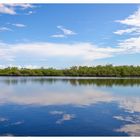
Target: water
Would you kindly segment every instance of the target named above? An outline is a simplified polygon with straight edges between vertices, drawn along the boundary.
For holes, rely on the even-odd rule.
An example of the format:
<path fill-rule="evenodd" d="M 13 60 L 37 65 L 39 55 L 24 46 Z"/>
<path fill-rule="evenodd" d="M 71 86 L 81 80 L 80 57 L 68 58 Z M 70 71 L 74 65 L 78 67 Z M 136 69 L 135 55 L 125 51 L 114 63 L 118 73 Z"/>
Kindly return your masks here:
<path fill-rule="evenodd" d="M 140 136 L 140 79 L 122 79 L 90 78 L 50 77 L 0 77 L 0 136 Z"/>

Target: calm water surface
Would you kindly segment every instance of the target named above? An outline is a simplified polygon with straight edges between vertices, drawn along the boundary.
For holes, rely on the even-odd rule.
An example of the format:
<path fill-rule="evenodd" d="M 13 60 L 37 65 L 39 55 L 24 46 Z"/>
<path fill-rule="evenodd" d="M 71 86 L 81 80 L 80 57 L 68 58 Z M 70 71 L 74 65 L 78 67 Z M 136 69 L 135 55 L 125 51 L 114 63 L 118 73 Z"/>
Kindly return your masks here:
<path fill-rule="evenodd" d="M 86 78 L 44 77 L 0 77 L 0 136 L 140 136 L 140 79 L 108 79 Z"/>

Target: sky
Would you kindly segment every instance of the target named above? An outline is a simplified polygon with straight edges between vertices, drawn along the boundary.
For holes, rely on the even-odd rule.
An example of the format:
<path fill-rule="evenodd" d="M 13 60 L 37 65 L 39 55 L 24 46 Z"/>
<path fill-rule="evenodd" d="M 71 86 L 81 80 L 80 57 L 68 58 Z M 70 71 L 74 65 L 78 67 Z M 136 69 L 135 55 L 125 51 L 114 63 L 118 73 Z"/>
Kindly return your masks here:
<path fill-rule="evenodd" d="M 140 4 L 29 4 L 0 4 L 0 67 L 14 66 L 21 67 L 27 67 L 31 68 L 42 67 L 67 68 L 75 65 L 79 66 L 80 65 L 92 66 L 101 65 L 111 64 L 116 65 L 140 65 Z"/>

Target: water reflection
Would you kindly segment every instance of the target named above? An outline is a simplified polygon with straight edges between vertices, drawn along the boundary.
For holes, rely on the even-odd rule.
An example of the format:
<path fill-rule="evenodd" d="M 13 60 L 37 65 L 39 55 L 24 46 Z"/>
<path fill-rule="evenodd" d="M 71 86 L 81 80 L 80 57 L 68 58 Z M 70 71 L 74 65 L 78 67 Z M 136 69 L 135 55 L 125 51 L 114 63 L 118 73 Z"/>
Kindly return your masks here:
<path fill-rule="evenodd" d="M 132 136 L 140 136 L 140 115 L 136 115 L 132 114 L 129 116 L 130 115 L 126 116 L 122 115 L 123 116 L 114 116 L 114 118 L 123 122 L 127 122 L 128 123 L 122 126 L 122 127 L 115 130 L 115 131 L 119 132 L 123 132 L 127 133 Z"/>
<path fill-rule="evenodd" d="M 6 87 L 1 90 L 0 98 L 0 102 L 1 104 L 6 103 L 24 104 L 31 105 L 31 104 L 38 105 L 76 105 L 80 106 L 84 105 L 88 105 L 100 102 L 110 102 L 114 100 L 114 98 L 111 93 L 105 92 L 106 91 L 101 91 L 95 88 L 90 87 L 86 88 L 82 87 L 80 89 L 72 87 L 69 87 L 69 85 L 66 85 L 56 84 L 56 86 L 53 85 L 51 86 L 46 85 L 41 88 L 32 85 L 32 88 L 30 85 L 21 87 L 9 86 L 11 87 L 7 88 Z M 59 86 L 61 86 L 61 89 L 59 89 Z M 57 89 L 52 89 L 55 88 Z"/>
<path fill-rule="evenodd" d="M 125 125 L 121 128 L 116 130 L 118 132 L 123 132 L 127 133 L 132 136 L 140 136 L 140 124 L 127 124 L 129 125 Z"/>
<path fill-rule="evenodd" d="M 73 119 L 74 117 L 75 119 L 75 115 L 73 114 L 68 114 L 62 111 L 56 111 L 58 110 L 54 111 L 50 111 L 50 114 L 53 115 L 57 115 L 61 116 L 61 119 L 58 119 L 56 122 L 56 124 L 61 124 L 65 121 L 68 121 Z"/>
<path fill-rule="evenodd" d="M 6 77 L 4 78 L 0 78 L 0 82 L 8 85 L 24 84 L 28 84 L 29 82 L 33 83 L 42 84 L 54 84 L 56 82 L 60 82 L 60 81 L 64 83 L 69 83 L 74 86 L 81 85 L 89 85 L 104 86 L 111 87 L 115 85 L 118 86 L 140 86 L 140 78 L 97 78 L 95 77 L 91 78 L 85 77 L 87 78 L 81 77 Z"/>
<path fill-rule="evenodd" d="M 8 106 L 10 112 L 9 105 L 14 105 L 14 111 L 17 112 L 23 109 L 31 112 L 33 118 L 33 112 L 38 112 L 42 110 L 43 113 L 36 113 L 39 115 L 44 114 L 51 120 L 47 123 L 46 120 L 35 120 L 33 121 L 40 121 L 39 126 L 45 128 L 44 123 L 52 127 L 51 121 L 55 123 L 54 130 L 58 127 L 61 131 L 60 127 L 65 126 L 66 127 L 62 129 L 68 129 L 69 126 L 64 125 L 69 122 L 78 124 L 78 120 L 82 120 L 79 123 L 85 127 L 85 129 L 87 124 L 88 130 L 77 130 L 79 127 L 77 126 L 70 126 L 71 134 L 75 133 L 80 135 L 84 134 L 85 135 L 108 135 L 106 134 L 115 135 L 127 135 L 140 136 L 140 96 L 139 92 L 140 84 L 140 79 L 113 79 L 79 78 L 63 78 L 37 77 L 1 77 L 0 80 L 0 108 L 2 109 Z M 5 134 L 16 135 L 6 131 L 12 127 L 17 126 L 21 128 L 26 126 L 26 119 L 20 119 L 12 121 L 6 116 L 0 116 L 0 124 L 2 124 L 6 127 Z M 48 134 L 42 130 L 43 131 L 38 133 L 41 135 L 55 135 L 50 130 Z M 106 123 L 114 123 L 114 127 L 106 128 Z M 47 115 L 44 111 L 43 107 L 47 107 Z M 63 134 L 67 135 L 68 132 L 62 133 L 59 130 L 59 134 L 64 135 Z M 29 110 L 31 107 L 35 107 L 34 111 Z M 51 106 L 56 106 L 52 109 L 48 110 Z M 99 132 L 94 130 L 97 129 L 98 126 Z M 16 112 L 14 116 L 18 116 Z M 103 120 L 102 116 L 106 117 Z M 35 136 L 35 133 L 30 133 Z M 72 128 L 75 127 L 76 131 Z M 94 127 L 96 123 L 97 127 Z M 23 135 L 29 135 L 28 133 Z M 95 132 L 92 132 L 93 129 Z M 84 131 L 85 133 L 81 132 Z"/>

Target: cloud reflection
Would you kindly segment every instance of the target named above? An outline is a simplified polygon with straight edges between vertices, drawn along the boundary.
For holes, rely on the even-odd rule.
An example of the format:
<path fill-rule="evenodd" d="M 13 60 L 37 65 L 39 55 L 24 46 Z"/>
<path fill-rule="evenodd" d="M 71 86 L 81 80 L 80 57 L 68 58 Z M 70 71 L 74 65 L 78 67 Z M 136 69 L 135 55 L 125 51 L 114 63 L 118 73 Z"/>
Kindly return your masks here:
<path fill-rule="evenodd" d="M 15 104 L 26 105 L 69 105 L 84 106 L 99 103 L 103 103 L 103 102 L 107 103 L 112 102 L 117 102 L 120 107 L 132 113 L 135 112 L 140 112 L 140 95 L 136 96 L 127 96 L 127 94 L 123 95 L 117 93 L 113 94 L 115 92 L 112 90 L 107 90 L 106 88 L 102 89 L 103 88 L 98 88 L 98 86 L 92 86 L 92 84 L 87 86 L 81 85 L 83 86 L 75 86 L 73 87 L 70 82 L 69 84 L 69 79 L 65 79 L 66 83 L 62 80 L 63 81 L 59 80 L 51 85 L 46 83 L 46 84 L 41 86 L 37 84 L 37 86 L 34 82 L 32 83 L 29 79 L 30 83 L 26 85 L 22 85 L 22 83 L 21 83 L 17 85 L 11 85 L 7 86 L 2 84 L 2 79 L 0 85 L 1 90 L 0 97 L 0 104 L 13 103 Z M 22 79 L 19 78 L 15 79 L 17 80 L 17 81 Z M 37 78 L 36 78 L 32 81 L 37 80 Z M 127 87 L 125 87 L 126 89 L 127 91 Z M 130 88 L 134 88 L 136 87 L 132 87 Z M 7 78 L 3 79 L 6 80 L 6 79 Z M 86 81 L 88 81 L 87 78 Z"/>
<path fill-rule="evenodd" d="M 8 89 L 4 88 L 6 89 L 1 90 L 0 99 L 0 103 L 2 104 L 9 103 L 13 103 L 23 105 L 21 104 L 30 105 L 79 105 L 77 106 L 96 104 L 94 103 L 103 102 L 110 102 L 114 100 L 113 98 L 114 98 L 111 94 L 104 91 L 102 91 L 95 89 L 91 89 L 90 87 L 85 89 L 83 89 L 80 91 L 73 91 L 67 90 L 62 92 L 61 89 L 59 92 L 59 88 L 57 91 L 53 90 L 47 90 L 45 92 L 45 89 L 43 90 L 35 88 L 34 90 L 30 91 L 27 90 L 25 94 L 19 93 L 18 92 L 16 89 L 8 87 L 10 88 Z"/>
<path fill-rule="evenodd" d="M 2 136 L 13 137 L 14 135 L 10 133 L 5 133 L 7 134 L 3 134 Z"/>
<path fill-rule="evenodd" d="M 65 113 L 62 111 L 51 111 L 50 114 L 55 115 L 60 115 Z"/>
<path fill-rule="evenodd" d="M 129 124 L 125 125 L 121 128 L 116 130 L 116 132 L 124 132 L 130 135 L 131 136 L 140 136 L 140 124 Z"/>
<path fill-rule="evenodd" d="M 0 117 L 0 122 L 4 122 L 9 120 L 8 119 L 3 117 Z"/>
<path fill-rule="evenodd" d="M 112 117 L 120 121 L 121 121 L 128 123 L 124 125 L 120 128 L 115 130 L 117 132 L 124 132 L 132 136 L 140 136 L 140 115 L 136 115 L 132 114 L 131 116 L 129 115 L 123 116 L 119 115 L 121 116 L 116 116 Z"/>
<path fill-rule="evenodd" d="M 65 121 L 69 121 L 73 119 L 74 117 L 75 119 L 75 115 L 73 114 L 69 114 L 62 111 L 51 111 L 50 114 L 55 115 L 61 115 L 61 119 L 58 119 L 56 122 L 56 124 L 61 124 Z"/>
<path fill-rule="evenodd" d="M 123 121 L 124 121 L 137 124 L 138 123 L 140 123 L 140 115 L 135 115 L 133 114 L 130 116 L 131 115 L 127 116 L 120 116 L 122 115 L 118 116 L 117 116 L 112 117 L 118 120 Z"/>
<path fill-rule="evenodd" d="M 24 121 L 18 121 L 16 122 L 10 124 L 12 125 L 20 125 L 24 123 Z"/>
<path fill-rule="evenodd" d="M 17 84 L 13 84 L 7 85 L 2 83 L 1 79 L 0 86 L 1 90 L 0 95 L 0 105 L 12 103 L 10 104 L 27 105 L 43 106 L 56 105 L 65 105 L 82 106 L 86 106 L 93 105 L 99 103 L 110 103 L 114 102 L 118 104 L 119 107 L 130 114 L 132 115 L 128 116 L 114 116 L 114 119 L 116 119 L 120 121 L 126 122 L 126 124 L 120 128 L 115 130 L 115 131 L 120 132 L 124 132 L 130 135 L 135 135 L 140 136 L 140 120 L 139 115 L 135 116 L 133 115 L 135 112 L 140 113 L 140 95 L 135 96 L 135 93 L 132 94 L 131 91 L 134 91 L 136 87 L 138 88 L 138 86 L 128 86 L 123 87 L 123 91 L 121 90 L 114 90 L 112 89 L 117 88 L 116 84 L 110 88 L 99 86 L 95 84 L 89 84 L 89 82 L 85 82 L 87 86 L 85 86 L 83 81 L 80 86 L 75 84 L 75 81 L 69 81 L 70 80 L 66 79 L 63 81 L 59 80 L 54 82 L 55 83 L 51 84 L 46 83 L 42 85 L 39 85 L 38 83 L 30 81 L 29 83 L 26 81 L 29 84 L 22 84 L 23 80 L 21 83 Z M 75 118 L 75 114 L 69 114 L 62 111 L 58 111 L 57 110 L 49 112 L 52 115 L 57 115 L 61 118 L 56 121 L 57 124 L 62 124 L 63 122 L 71 120 Z M 0 118 L 0 122 L 5 121 L 4 118 Z M 14 124 L 17 125 L 24 123 L 18 122 Z M 126 94 L 123 94 L 124 89 L 127 91 Z M 122 94 L 119 93 L 122 92 Z M 91 80 L 90 83 L 92 82 Z"/>
<path fill-rule="evenodd" d="M 63 114 L 62 118 L 56 121 L 57 124 L 61 124 L 65 121 L 69 121 L 73 119 L 74 117 L 75 119 L 75 115 L 73 114 Z"/>

